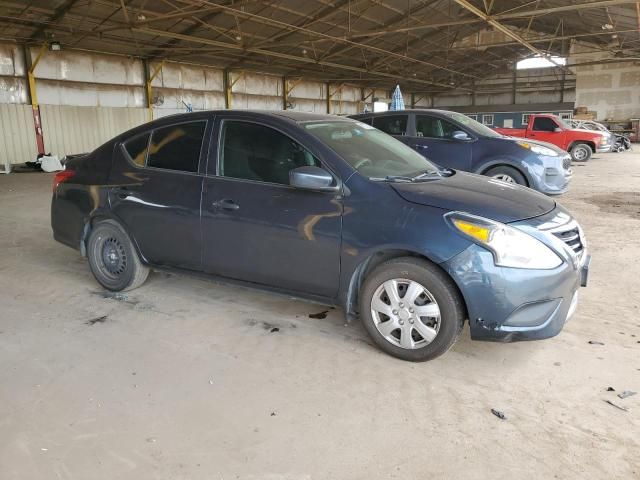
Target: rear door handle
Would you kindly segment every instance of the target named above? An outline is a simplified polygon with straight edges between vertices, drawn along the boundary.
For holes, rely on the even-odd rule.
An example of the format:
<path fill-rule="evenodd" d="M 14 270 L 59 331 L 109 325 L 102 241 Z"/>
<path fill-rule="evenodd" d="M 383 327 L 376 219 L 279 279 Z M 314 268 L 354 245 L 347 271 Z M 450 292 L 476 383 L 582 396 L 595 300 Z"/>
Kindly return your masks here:
<path fill-rule="evenodd" d="M 216 201 L 212 203 L 212 207 L 216 209 L 233 210 L 238 210 L 240 207 L 236 202 L 231 199 L 221 199 L 223 200 Z"/>
<path fill-rule="evenodd" d="M 131 195 L 131 193 L 128 189 L 127 187 L 114 187 L 113 189 L 112 187 L 112 192 L 116 194 L 120 199 L 124 199 Z"/>

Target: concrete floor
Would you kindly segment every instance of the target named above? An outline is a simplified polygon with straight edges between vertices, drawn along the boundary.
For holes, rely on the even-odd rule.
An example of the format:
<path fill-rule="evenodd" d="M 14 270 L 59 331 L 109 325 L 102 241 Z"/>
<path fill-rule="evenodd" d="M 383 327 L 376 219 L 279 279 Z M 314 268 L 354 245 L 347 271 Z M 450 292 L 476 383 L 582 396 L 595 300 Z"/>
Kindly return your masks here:
<path fill-rule="evenodd" d="M 280 479 L 463 478 L 467 479 L 572 478 L 640 478 L 640 394 L 620 401 L 616 394 L 626 389 L 640 391 L 640 279 L 637 268 L 640 255 L 640 153 L 600 155 L 585 165 L 577 165 L 571 192 L 560 199 L 582 221 L 594 256 L 589 287 L 583 290 L 577 314 L 558 337 L 546 341 L 512 344 L 471 343 L 466 329 L 460 342 L 444 357 L 426 364 L 412 364 L 395 360 L 372 347 L 359 323 L 345 326 L 341 312 L 333 309 L 325 320 L 308 318 L 323 306 L 191 278 L 155 273 L 143 287 L 120 298 L 105 298 L 80 254 L 53 241 L 49 224 L 50 174 L 15 174 L 0 177 L 0 477 L 4 479 Z M 505 412 L 506 422 L 491 414 L 491 407 Z M 604 400 L 629 408 L 621 411 Z"/>

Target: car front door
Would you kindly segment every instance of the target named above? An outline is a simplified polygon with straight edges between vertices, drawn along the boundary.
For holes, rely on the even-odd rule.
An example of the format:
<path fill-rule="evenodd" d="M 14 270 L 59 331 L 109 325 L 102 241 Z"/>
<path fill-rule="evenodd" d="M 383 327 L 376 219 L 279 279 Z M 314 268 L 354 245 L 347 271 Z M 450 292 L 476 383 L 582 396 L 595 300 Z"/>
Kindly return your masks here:
<path fill-rule="evenodd" d="M 467 171 L 471 170 L 472 148 L 473 138 L 469 136 L 467 132 L 460 127 L 449 121 L 436 116 L 423 114 L 415 114 L 415 135 L 409 138 L 409 145 L 428 159 L 444 167 Z M 454 138 L 454 132 L 462 132 L 467 133 L 468 139 L 460 139 Z"/>
<path fill-rule="evenodd" d="M 565 134 L 564 130 L 556 132 L 555 130 L 561 127 L 550 117 L 535 117 L 528 136 L 534 139 L 551 143 L 560 146 L 564 145 L 564 138 Z"/>
<path fill-rule="evenodd" d="M 113 213 L 124 225 L 146 260 L 155 265 L 163 265 L 198 270 L 201 266 L 200 207 L 203 176 L 199 172 L 200 158 L 205 156 L 208 144 L 207 120 L 201 120 L 162 126 L 134 137 L 116 147 L 113 167 L 110 179 L 109 199 Z"/>
<path fill-rule="evenodd" d="M 204 184 L 202 206 L 203 246 L 203 262 L 205 270 L 211 273 L 244 281 L 330 298 L 337 294 L 340 269 L 340 250 L 343 200 L 339 192 L 326 192 L 298 189 L 289 185 L 289 170 L 304 166 L 318 166 L 326 168 L 313 154 L 294 139 L 272 126 L 243 119 L 229 118 L 217 121 L 218 147 L 209 160 L 209 173 Z"/>

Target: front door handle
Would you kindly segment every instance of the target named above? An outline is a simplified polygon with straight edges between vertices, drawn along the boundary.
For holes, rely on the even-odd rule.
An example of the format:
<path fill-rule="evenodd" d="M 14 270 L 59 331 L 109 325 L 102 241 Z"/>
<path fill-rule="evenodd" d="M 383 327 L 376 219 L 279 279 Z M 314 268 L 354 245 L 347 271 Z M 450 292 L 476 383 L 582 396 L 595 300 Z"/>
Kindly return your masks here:
<path fill-rule="evenodd" d="M 421 149 L 428 149 L 428 146 L 426 145 L 416 144 L 415 143 L 414 148 L 418 150 Z"/>
<path fill-rule="evenodd" d="M 240 207 L 236 202 L 231 199 L 221 199 L 223 200 L 216 201 L 212 203 L 212 207 L 215 209 L 234 210 L 238 210 Z"/>

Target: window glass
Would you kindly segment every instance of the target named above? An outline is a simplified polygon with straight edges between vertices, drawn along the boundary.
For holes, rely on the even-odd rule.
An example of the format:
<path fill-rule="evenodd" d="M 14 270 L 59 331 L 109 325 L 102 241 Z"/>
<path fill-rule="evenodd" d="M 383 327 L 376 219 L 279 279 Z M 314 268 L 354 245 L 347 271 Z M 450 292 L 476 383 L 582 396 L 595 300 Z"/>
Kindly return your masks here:
<path fill-rule="evenodd" d="M 435 117 L 424 115 L 416 115 L 416 130 L 417 136 L 422 137 L 434 138 L 453 139 L 453 132 L 457 131 L 461 131 L 461 129 L 448 121 Z"/>
<path fill-rule="evenodd" d="M 145 165 L 147 150 L 149 139 L 150 133 L 148 132 L 141 135 L 135 137 L 127 141 L 124 146 L 132 162 L 137 165 L 141 167 Z"/>
<path fill-rule="evenodd" d="M 558 126 L 552 118 L 548 117 L 535 117 L 533 125 L 533 130 L 538 131 L 542 131 L 553 132 Z"/>
<path fill-rule="evenodd" d="M 406 135 L 408 115 L 384 115 L 386 116 L 374 117 L 373 122 L 374 127 L 390 135 Z"/>
<path fill-rule="evenodd" d="M 398 140 L 372 127 L 360 122 L 350 121 L 330 121 L 326 122 L 311 122 L 303 124 L 305 129 L 329 147 L 361 174 L 370 178 L 383 178 L 387 176 L 414 176 L 424 173 L 438 173 L 437 167 L 414 150 Z"/>
<path fill-rule="evenodd" d="M 481 122 L 485 125 L 493 125 L 494 121 L 494 116 L 491 114 L 487 114 L 489 115 L 483 115 L 483 122 Z"/>
<path fill-rule="evenodd" d="M 221 146 L 220 175 L 236 178 L 289 185 L 289 171 L 302 166 L 321 166 L 320 162 L 307 150 L 289 137 L 269 127 L 253 123 L 236 121 L 224 121 L 223 126 Z"/>
<path fill-rule="evenodd" d="M 445 111 L 443 114 L 455 121 L 463 125 L 466 129 L 471 131 L 481 136 L 490 137 L 501 137 L 502 135 L 488 127 L 482 124 L 477 121 L 470 118 L 465 115 L 455 112 Z"/>
<path fill-rule="evenodd" d="M 189 172 L 197 172 L 206 124 L 206 122 L 191 122 L 159 128 L 153 131 L 147 162 L 147 166 L 156 168 Z"/>

